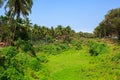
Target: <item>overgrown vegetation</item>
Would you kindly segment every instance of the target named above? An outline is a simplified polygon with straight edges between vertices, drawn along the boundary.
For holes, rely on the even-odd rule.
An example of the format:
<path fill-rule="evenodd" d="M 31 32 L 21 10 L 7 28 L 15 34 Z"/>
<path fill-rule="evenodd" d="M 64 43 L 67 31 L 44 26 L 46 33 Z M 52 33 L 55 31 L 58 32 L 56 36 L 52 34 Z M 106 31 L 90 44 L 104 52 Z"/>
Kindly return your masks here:
<path fill-rule="evenodd" d="M 108 12 L 105 16 L 104 20 L 99 24 L 100 25 L 96 27 L 94 31 L 94 32 L 96 36 L 101 38 L 105 37 L 108 38 L 106 37 L 111 37 L 117 39 L 119 39 L 120 41 L 120 29 L 119 31 L 120 26 L 119 28 L 120 22 L 120 8 L 115 8 L 117 9 L 113 9 Z"/>
<path fill-rule="evenodd" d="M 48 64 L 48 69 L 49 69 L 51 73 L 50 74 L 50 79 L 55 80 L 98 80 L 96 79 L 101 80 L 119 80 L 120 76 L 119 78 L 120 72 L 120 60 L 118 50 L 119 52 L 120 48 L 118 48 L 117 46 L 116 51 L 114 49 L 116 46 L 113 45 L 106 48 L 109 49 L 109 53 L 108 51 L 107 54 L 105 50 L 102 51 L 103 50 L 96 50 L 96 47 L 91 49 L 95 49 L 94 51 L 97 51 L 99 54 L 99 55 L 96 56 L 96 52 L 95 54 L 94 52 L 95 56 L 91 56 L 89 50 L 90 50 L 89 46 L 82 46 L 82 49 L 78 51 L 74 49 L 69 50 L 64 52 L 63 53 L 58 55 L 59 56 L 50 56 L 49 61 L 47 64 Z M 105 53 L 103 53 L 101 52 L 103 52 L 105 51 Z M 101 45 L 100 43 L 99 47 Z M 100 49 L 101 48 L 97 48 L 98 49 Z M 97 45 L 99 44 L 98 42 Z M 103 54 L 101 54 L 99 53 L 102 53 Z M 94 42 L 96 42 L 95 40 Z"/>
<path fill-rule="evenodd" d="M 3 80 L 24 80 L 28 79 L 26 80 L 31 79 L 29 80 L 34 79 L 43 79 L 39 76 L 41 75 L 45 76 L 44 79 L 48 77 L 46 76 L 49 76 L 47 72 L 43 72 L 48 70 L 44 67 L 43 67 L 42 63 L 46 63 L 47 59 L 48 58 L 46 58 L 42 55 L 38 55 L 35 57 L 33 57 L 25 52 L 18 52 L 18 49 L 15 47 L 7 47 L 9 48 L 0 49 L 0 71 L 1 69 L 0 75 L 0 79 Z"/>
<path fill-rule="evenodd" d="M 98 27 L 95 28 L 94 33 L 80 32 L 76 32 L 69 26 L 63 27 L 65 26 L 60 25 L 53 27 L 49 28 L 45 26 L 40 26 L 36 24 L 32 24 L 27 16 L 28 16 L 31 11 L 32 6 L 34 1 L 30 0 L 21 0 L 23 1 L 17 0 L 0 0 L 0 8 L 4 3 L 6 11 L 4 16 L 0 15 L 0 80 L 119 80 L 120 78 L 120 47 L 119 43 L 112 42 L 112 39 L 114 42 L 114 39 L 119 41 L 120 39 L 120 32 L 119 28 L 120 22 L 120 10 L 119 8 L 111 10 L 105 17 L 105 19 L 100 23 Z M 22 15 L 25 18 L 21 18 Z M 103 40 L 99 38 L 104 38 Z"/>
<path fill-rule="evenodd" d="M 90 49 L 89 50 L 89 51 L 91 55 L 92 56 L 96 56 L 100 54 L 104 54 L 103 53 L 105 54 L 108 50 L 108 48 L 106 44 L 101 42 L 89 41 L 88 40 L 88 45 Z"/>

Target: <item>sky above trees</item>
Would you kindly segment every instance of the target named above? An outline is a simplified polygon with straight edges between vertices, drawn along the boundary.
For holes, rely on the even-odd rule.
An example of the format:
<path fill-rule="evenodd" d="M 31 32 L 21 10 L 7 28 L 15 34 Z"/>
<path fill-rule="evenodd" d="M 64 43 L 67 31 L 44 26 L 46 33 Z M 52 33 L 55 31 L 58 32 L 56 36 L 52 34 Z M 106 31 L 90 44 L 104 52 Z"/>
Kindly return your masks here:
<path fill-rule="evenodd" d="M 89 0 L 34 0 L 33 3 L 34 3 L 32 8 L 32 12 L 29 16 L 30 19 L 32 23 L 40 25 L 43 25 L 49 27 L 53 26 L 56 27 L 58 25 L 68 26 L 67 25 L 71 26 L 71 28 L 78 32 L 79 31 L 88 32 L 92 32 L 97 25 L 104 19 L 104 16 L 109 10 L 120 7 L 120 1 L 118 0 L 93 0 L 95 1 Z M 4 14 L 4 10 L 2 9 L 0 9 L 0 15 L 2 15 Z"/>

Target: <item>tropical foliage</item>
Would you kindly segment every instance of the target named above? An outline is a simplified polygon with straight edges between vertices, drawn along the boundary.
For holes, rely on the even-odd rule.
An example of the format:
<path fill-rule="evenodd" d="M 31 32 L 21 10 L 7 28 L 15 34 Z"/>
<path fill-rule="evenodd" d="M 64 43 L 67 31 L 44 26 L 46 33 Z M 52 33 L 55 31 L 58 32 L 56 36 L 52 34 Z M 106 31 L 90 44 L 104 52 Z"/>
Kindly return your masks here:
<path fill-rule="evenodd" d="M 105 15 L 105 19 L 100 23 L 98 27 L 95 28 L 94 33 L 95 33 L 97 37 L 102 37 L 111 36 L 116 37 L 114 36 L 118 37 L 119 40 L 120 38 L 120 32 L 119 28 L 120 30 L 119 24 L 120 26 L 120 8 L 115 8 L 117 9 L 113 9 L 108 12 L 109 13 Z"/>
<path fill-rule="evenodd" d="M 87 80 L 119 80 L 120 78 L 120 52 L 119 54 L 120 48 L 119 43 L 115 42 L 115 40 L 111 39 L 117 37 L 119 41 L 120 39 L 120 8 L 110 10 L 105 16 L 105 19 L 95 28 L 94 33 L 82 32 L 75 32 L 69 25 L 67 26 L 63 26 L 61 25 L 48 27 L 46 26 L 41 26 L 37 24 L 32 24 L 32 23 L 27 16 L 31 13 L 31 9 L 33 4 L 33 0 L 0 0 L 0 8 L 5 6 L 5 14 L 4 16 L 0 15 L 0 80 L 80 80 L 78 79 Z M 105 38 L 103 39 L 97 39 L 99 38 Z"/>

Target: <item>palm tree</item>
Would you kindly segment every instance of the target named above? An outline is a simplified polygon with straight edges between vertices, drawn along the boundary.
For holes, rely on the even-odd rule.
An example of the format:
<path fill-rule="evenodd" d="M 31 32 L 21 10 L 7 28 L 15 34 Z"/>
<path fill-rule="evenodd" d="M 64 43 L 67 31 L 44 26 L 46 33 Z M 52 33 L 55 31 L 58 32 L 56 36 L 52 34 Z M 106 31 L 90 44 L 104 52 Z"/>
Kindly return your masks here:
<path fill-rule="evenodd" d="M 8 43 L 10 42 L 11 38 L 12 31 L 8 24 L 8 16 L 0 16 L 0 41 L 2 41 Z"/>
<path fill-rule="evenodd" d="M 34 24 L 33 27 L 32 31 L 31 29 L 32 33 L 31 32 L 32 37 L 31 40 L 38 41 L 41 37 L 42 33 L 41 32 L 41 27 L 36 24 Z"/>
<path fill-rule="evenodd" d="M 0 8 L 3 6 L 4 0 L 0 0 Z"/>
<path fill-rule="evenodd" d="M 58 36 L 62 36 L 63 34 L 63 29 L 64 29 L 62 25 L 58 25 L 55 29 L 57 37 Z"/>
<path fill-rule="evenodd" d="M 65 31 L 66 35 L 70 35 L 71 31 L 71 27 L 69 26 L 68 25 L 65 29 Z"/>
<path fill-rule="evenodd" d="M 50 37 L 51 35 L 54 39 L 55 35 L 55 31 L 54 27 L 51 27 L 50 30 Z"/>
<path fill-rule="evenodd" d="M 16 15 L 16 18 L 19 18 L 20 16 L 20 14 L 22 14 L 24 18 L 25 17 L 29 15 L 30 12 L 31 14 L 31 10 L 33 3 L 33 1 L 31 0 L 8 0 L 5 6 L 5 8 L 9 16 L 11 16 L 13 19 Z M 8 12 L 7 10 L 8 8 Z"/>
<path fill-rule="evenodd" d="M 23 17 L 27 17 L 29 14 L 30 12 L 31 14 L 31 10 L 33 3 L 33 1 L 31 0 L 7 0 L 5 7 L 6 13 L 9 17 L 9 22 L 10 22 L 9 26 L 10 24 L 12 28 L 13 26 L 13 32 L 12 37 L 13 35 L 12 40 L 14 41 L 15 36 L 16 32 L 17 23 L 19 20 L 21 13 Z"/>

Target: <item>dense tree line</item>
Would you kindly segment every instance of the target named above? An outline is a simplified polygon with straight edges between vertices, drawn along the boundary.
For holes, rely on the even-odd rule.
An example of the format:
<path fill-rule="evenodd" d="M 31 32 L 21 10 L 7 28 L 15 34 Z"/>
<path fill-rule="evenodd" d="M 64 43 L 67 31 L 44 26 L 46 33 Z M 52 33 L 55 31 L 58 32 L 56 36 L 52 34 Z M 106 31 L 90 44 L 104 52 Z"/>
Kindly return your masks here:
<path fill-rule="evenodd" d="M 30 20 L 28 19 L 30 18 L 21 19 L 23 18 L 17 18 L 17 20 L 12 21 L 15 23 L 9 24 L 9 19 L 8 21 L 9 17 L 7 16 L 0 16 L 0 40 L 1 42 L 5 42 L 9 43 L 10 46 L 12 42 L 13 43 L 18 40 L 20 39 L 22 40 L 34 42 L 39 41 L 43 41 L 48 43 L 50 42 L 54 42 L 54 40 L 68 39 L 66 38 L 70 37 L 74 37 L 76 36 L 80 38 L 82 37 L 83 38 L 92 38 L 95 36 L 91 33 L 83 32 L 77 32 L 77 33 L 72 29 L 70 28 L 72 27 L 68 26 L 65 27 L 61 25 L 59 25 L 55 27 L 53 27 L 53 26 L 49 28 L 49 27 L 44 26 L 40 26 L 36 24 L 32 24 Z M 14 31 L 15 29 L 15 33 Z"/>
<path fill-rule="evenodd" d="M 40 26 L 36 24 L 32 24 L 27 16 L 28 16 L 30 12 L 31 14 L 31 10 L 33 3 L 33 1 L 31 0 L 22 0 L 24 1 L 18 0 L 0 0 L 0 7 L 2 7 L 4 3 L 5 4 L 4 9 L 5 7 L 5 16 L 0 16 L 0 41 L 3 42 L 7 42 L 8 45 L 14 45 L 14 42 L 18 40 L 19 39 L 21 39 L 27 41 L 31 40 L 31 42 L 34 41 L 38 41 L 43 40 L 47 42 L 51 42 L 56 39 L 58 40 L 63 38 L 67 38 L 73 35 L 75 32 L 76 31 L 72 30 L 70 26 L 63 27 L 62 25 L 58 25 L 57 27 L 53 27 L 49 28 L 45 26 Z M 80 36 L 78 37 L 89 37 L 93 34 L 86 33 L 85 32 L 83 36 L 83 34 Z M 22 16 L 25 18 L 20 18 Z"/>
<path fill-rule="evenodd" d="M 120 8 L 115 8 L 117 9 L 113 9 L 108 12 L 105 16 L 104 20 L 100 23 L 98 27 L 95 28 L 94 33 L 95 33 L 97 37 L 106 37 L 107 36 L 112 37 L 110 36 L 115 37 L 115 36 L 118 37 L 119 41 L 120 39 Z"/>
<path fill-rule="evenodd" d="M 48 39 L 48 38 L 52 40 L 53 39 L 54 39 L 59 36 L 60 37 L 64 36 L 62 35 L 67 36 L 69 36 L 73 34 L 74 33 L 76 32 L 70 28 L 72 27 L 68 26 L 64 27 L 62 25 L 58 25 L 58 26 L 54 28 L 54 27 L 49 28 L 45 26 L 40 26 L 36 24 L 34 26 L 27 17 L 26 19 L 19 18 L 16 20 L 13 21 L 15 22 L 10 25 L 9 24 L 9 20 L 8 22 L 9 17 L 7 16 L 0 16 L 0 41 L 2 42 L 6 42 L 10 43 L 12 40 L 13 42 L 18 40 L 19 39 L 25 40 L 26 41 L 30 40 L 35 41 L 44 40 Z M 15 31 L 14 33 L 14 28 L 12 27 L 15 27 L 16 25 Z M 13 37 L 14 35 L 14 39 Z"/>

